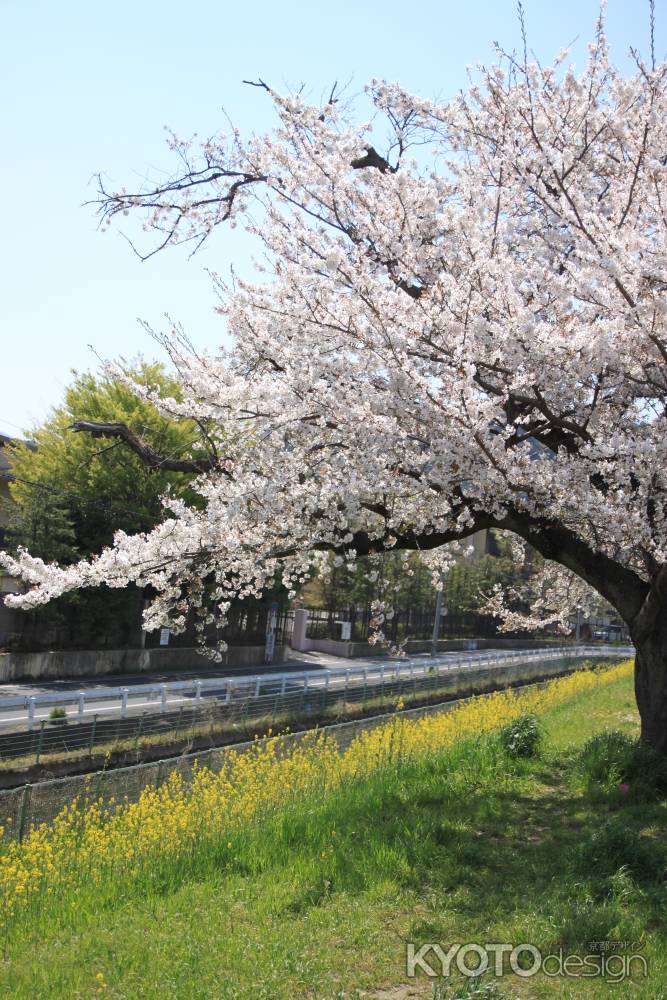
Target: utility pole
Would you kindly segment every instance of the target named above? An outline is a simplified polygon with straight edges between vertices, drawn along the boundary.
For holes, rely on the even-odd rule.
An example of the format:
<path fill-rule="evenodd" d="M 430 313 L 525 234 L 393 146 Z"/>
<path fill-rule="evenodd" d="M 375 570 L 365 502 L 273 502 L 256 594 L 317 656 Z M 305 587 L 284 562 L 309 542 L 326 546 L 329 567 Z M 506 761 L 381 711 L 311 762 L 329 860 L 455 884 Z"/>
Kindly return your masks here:
<path fill-rule="evenodd" d="M 273 602 L 268 613 L 267 618 L 265 641 L 265 649 L 264 660 L 265 664 L 272 664 L 274 655 L 276 634 L 277 616 L 279 606 L 277 602 Z"/>
<path fill-rule="evenodd" d="M 441 586 L 437 592 L 433 632 L 432 639 L 431 654 L 434 658 L 437 654 L 437 649 L 439 637 L 442 612 L 442 607 L 444 587 L 444 574 L 440 580 Z"/>

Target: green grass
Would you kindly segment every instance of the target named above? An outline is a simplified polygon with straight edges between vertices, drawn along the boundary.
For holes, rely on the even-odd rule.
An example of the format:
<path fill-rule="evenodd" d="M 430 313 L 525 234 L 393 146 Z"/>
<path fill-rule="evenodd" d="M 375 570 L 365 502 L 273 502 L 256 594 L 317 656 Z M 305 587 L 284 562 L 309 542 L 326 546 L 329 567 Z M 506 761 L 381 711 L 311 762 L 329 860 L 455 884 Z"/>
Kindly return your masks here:
<path fill-rule="evenodd" d="M 540 757 L 524 759 L 508 757 L 497 738 L 466 742 L 432 758 L 385 771 L 335 792 L 320 794 L 269 816 L 228 852 L 207 852 L 138 886 L 125 882 L 121 870 L 104 896 L 83 892 L 54 901 L 7 938 L 0 976 L 2 998 L 87 998 L 97 996 L 126 1000 L 330 1000 L 366 996 L 398 1000 L 406 999 L 405 942 L 525 942 L 587 954 L 589 941 L 611 940 L 640 941 L 650 969 L 649 979 L 615 985 L 598 980 L 505 977 L 496 985 L 483 979 L 481 997 L 659 997 L 667 980 L 666 801 L 621 796 L 614 786 L 590 795 L 581 780 L 580 749 L 593 733 L 613 728 L 634 735 L 638 727 L 631 682 L 623 679 L 549 712 L 540 719 L 545 736 Z M 423 978 L 411 982 L 415 997 L 463 997 L 481 985 L 457 979 L 435 985 Z"/>

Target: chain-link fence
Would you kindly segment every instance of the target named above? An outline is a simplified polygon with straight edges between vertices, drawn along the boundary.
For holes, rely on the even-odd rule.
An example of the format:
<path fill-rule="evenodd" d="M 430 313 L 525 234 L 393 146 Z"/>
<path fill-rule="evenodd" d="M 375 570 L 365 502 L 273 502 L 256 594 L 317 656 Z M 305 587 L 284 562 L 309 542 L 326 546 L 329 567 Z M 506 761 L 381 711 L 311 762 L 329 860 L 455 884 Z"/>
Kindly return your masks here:
<path fill-rule="evenodd" d="M 440 660 L 427 657 L 335 671 L 286 675 L 267 675 L 227 682 L 220 697 L 202 697 L 201 682 L 195 682 L 196 691 L 175 707 L 163 701 L 150 710 L 128 712 L 126 688 L 122 714 L 115 718 L 108 714 L 66 715 L 64 709 L 52 709 L 52 717 L 20 730 L 0 733 L 0 769 L 41 765 L 43 769 L 62 761 L 98 758 L 106 754 L 155 756 L 160 747 L 165 755 L 234 742 L 267 730 L 292 725 L 309 726 L 367 710 L 381 711 L 402 698 L 404 702 L 427 701 L 434 697 L 447 698 L 516 682 L 548 668 L 549 674 L 598 651 L 573 650 L 493 651 Z"/>
<path fill-rule="evenodd" d="M 177 772 L 188 782 L 195 766 L 221 770 L 230 753 L 243 752 L 257 743 L 256 738 L 237 742 L 242 734 L 249 735 L 248 725 L 257 732 L 266 732 L 265 722 L 275 728 L 286 718 L 307 720 L 309 726 L 329 721 L 323 728 L 337 739 L 343 750 L 361 730 L 373 728 L 387 719 L 382 709 L 394 709 L 399 699 L 407 705 L 436 699 L 436 703 L 402 711 L 408 716 L 447 711 L 460 699 L 485 690 L 532 683 L 575 670 L 585 664 L 583 658 L 562 656 L 545 662 L 528 663 L 524 660 L 498 667 L 480 666 L 468 670 L 438 674 L 435 670 L 421 677 L 390 679 L 381 690 L 361 689 L 348 690 L 343 701 L 340 692 L 332 692 L 322 688 L 310 703 L 305 704 L 301 696 L 265 697 L 263 706 L 252 702 L 253 718 L 242 716 L 249 711 L 249 703 L 236 705 L 236 718 L 220 717 L 221 710 L 230 706 L 207 706 L 209 716 L 204 724 L 213 727 L 214 722 L 237 723 L 236 742 L 226 746 L 192 748 L 193 733 L 201 718 L 189 720 L 182 732 L 188 737 L 179 756 L 26 785 L 0 793 L 0 822 L 7 836 L 22 837 L 32 826 L 53 820 L 67 804 L 75 800 L 136 801 L 145 787 L 158 787 L 171 773 Z M 279 736 L 279 746 L 287 749 L 308 730 Z M 345 722 L 331 722 L 337 715 L 350 714 L 356 710 L 362 717 Z M 369 717 L 362 715 L 366 710 L 375 713 Z M 210 738 L 215 738 L 211 727 Z"/>
<path fill-rule="evenodd" d="M 250 740 L 224 747 L 214 748 L 158 761 L 26 785 L 0 793 L 0 825 L 5 829 L 5 836 L 22 838 L 32 828 L 42 823 L 52 822 L 66 806 L 76 800 L 81 804 L 100 800 L 108 806 L 110 802 L 137 801 L 144 789 L 159 787 L 171 774 L 178 773 L 187 784 L 191 780 L 194 769 L 204 767 L 217 772 L 225 766 L 230 754 L 243 753 L 264 742 L 266 738 Z M 329 735 L 335 737 L 342 753 L 361 731 L 372 729 L 391 718 L 391 713 L 321 727 Z M 403 711 L 402 716 L 413 717 L 451 710 L 457 702 L 451 702 Z M 307 734 L 308 730 L 281 734 L 277 737 L 279 753 L 285 753 Z"/>

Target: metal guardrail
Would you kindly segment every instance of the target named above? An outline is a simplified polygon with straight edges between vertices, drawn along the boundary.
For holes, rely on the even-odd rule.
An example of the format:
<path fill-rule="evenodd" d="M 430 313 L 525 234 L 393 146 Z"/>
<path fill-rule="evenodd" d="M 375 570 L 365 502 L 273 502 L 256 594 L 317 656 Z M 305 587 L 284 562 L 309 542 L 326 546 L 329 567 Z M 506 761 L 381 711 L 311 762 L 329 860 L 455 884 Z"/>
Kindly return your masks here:
<path fill-rule="evenodd" d="M 137 800 L 144 787 L 158 787 L 173 772 L 190 782 L 194 767 L 204 766 L 219 771 L 231 753 L 241 753 L 256 745 L 257 733 L 292 720 L 304 721 L 303 731 L 316 724 L 334 736 L 342 750 L 362 731 L 382 724 L 388 717 L 383 711 L 395 712 L 400 697 L 402 715 L 411 716 L 447 711 L 491 680 L 494 667 L 514 661 L 519 664 L 538 651 L 507 651 L 480 678 L 480 670 L 459 670 L 458 675 L 441 661 L 424 674 L 420 669 L 397 677 L 385 673 L 384 683 L 350 685 L 345 695 L 343 688 L 287 688 L 285 695 L 263 693 L 257 698 L 232 700 L 229 704 L 211 699 L 172 711 L 124 719 L 100 719 L 62 727 L 40 726 L 37 730 L 0 734 L 0 757 L 11 769 L 22 756 L 22 764 L 39 763 L 41 754 L 47 769 L 35 783 L 0 791 L 0 822 L 6 838 L 20 838 L 36 824 L 51 821 L 74 797 L 86 801 Z M 124 752 L 116 762 L 124 766 L 48 780 L 49 754 L 80 757 L 117 749 Z M 544 675 L 576 671 L 591 657 L 609 660 L 633 655 L 632 647 L 581 647 L 549 651 L 542 659 L 554 664 Z M 170 757 L 134 763 L 142 755 L 143 735 L 161 751 L 163 741 L 170 744 Z M 504 676 L 497 686 L 535 684 L 534 674 L 529 672 L 521 679 Z M 303 732 L 293 731 L 279 735 L 280 747 L 289 746 L 303 736 Z M 361 717 L 340 723 L 341 714 L 353 713 L 361 707 Z M 232 743 L 221 745 L 221 730 L 232 730 Z"/>
<path fill-rule="evenodd" d="M 0 698 L 0 730 L 14 729 L 27 724 L 28 732 L 47 719 L 54 708 L 64 709 L 66 719 L 82 723 L 92 718 L 111 717 L 125 718 L 148 713 L 171 714 L 174 710 L 185 706 L 199 708 L 205 700 L 213 699 L 226 705 L 253 701 L 268 696 L 285 696 L 289 693 L 336 690 L 343 695 L 356 686 L 383 686 L 389 681 L 469 666 L 484 665 L 499 665 L 533 659 L 545 660 L 566 657 L 587 657 L 630 656 L 634 654 L 633 646 L 580 646 L 552 649 L 467 651 L 442 657 L 420 656 L 403 659 L 388 659 L 358 666 L 323 668 L 317 670 L 259 674 L 250 676 L 220 677 L 103 688 L 57 693 L 53 692 Z"/>

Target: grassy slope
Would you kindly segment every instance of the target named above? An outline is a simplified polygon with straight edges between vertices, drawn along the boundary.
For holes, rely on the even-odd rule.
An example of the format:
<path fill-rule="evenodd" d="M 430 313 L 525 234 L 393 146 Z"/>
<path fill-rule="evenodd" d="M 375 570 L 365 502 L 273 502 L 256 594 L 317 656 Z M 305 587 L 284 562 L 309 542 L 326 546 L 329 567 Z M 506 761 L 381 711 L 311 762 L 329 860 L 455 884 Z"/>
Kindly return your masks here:
<path fill-rule="evenodd" d="M 572 779 L 572 749 L 596 730 L 612 728 L 635 732 L 637 723 L 630 681 L 623 680 L 580 697 L 543 717 L 550 739 L 546 755 L 538 762 L 513 766 L 489 744 L 457 746 L 433 762 L 404 766 L 400 773 L 383 774 L 275 817 L 235 850 L 228 870 L 203 874 L 200 881 L 164 886 L 138 904 L 132 897 L 108 907 L 94 897 L 73 902 L 67 926 L 37 925 L 9 943 L 0 975 L 0 996 L 10 998 L 106 997 L 205 1000 L 356 997 L 357 992 L 405 983 L 405 941 L 528 941 L 544 946 L 558 942 L 572 950 L 585 950 L 587 940 L 645 938 L 651 978 L 636 985 L 610 986 L 595 980 L 504 980 L 502 995 L 528 997 L 660 996 L 659 987 L 667 981 L 667 892 L 657 873 L 664 868 L 666 804 L 642 805 L 612 797 L 595 802 L 583 796 Z M 611 814 L 655 847 L 656 871 L 624 875 L 604 886 L 584 849 Z M 432 986 L 422 981 L 425 996 Z"/>

